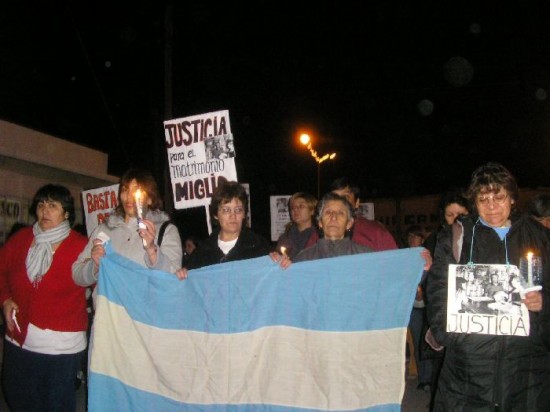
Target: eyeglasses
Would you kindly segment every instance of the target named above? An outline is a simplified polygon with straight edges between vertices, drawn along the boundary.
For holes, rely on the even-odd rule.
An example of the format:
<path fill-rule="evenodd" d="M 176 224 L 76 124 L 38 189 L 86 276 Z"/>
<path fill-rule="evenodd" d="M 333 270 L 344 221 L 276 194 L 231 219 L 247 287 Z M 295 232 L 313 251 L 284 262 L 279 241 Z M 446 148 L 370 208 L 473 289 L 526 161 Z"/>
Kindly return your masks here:
<path fill-rule="evenodd" d="M 498 204 L 503 204 L 506 200 L 508 198 L 508 194 L 498 193 L 500 194 L 485 195 L 481 195 L 477 197 L 477 202 L 484 205 L 488 205 L 491 200 L 495 203 Z"/>
<path fill-rule="evenodd" d="M 307 208 L 308 206 L 304 204 L 300 204 L 298 205 L 293 205 L 291 208 L 292 211 L 297 210 L 301 210 Z"/>
<path fill-rule="evenodd" d="M 240 215 L 244 213 L 244 208 L 242 207 L 237 207 L 233 209 L 229 207 L 222 207 L 218 210 L 224 215 L 229 215 L 232 213 L 234 213 L 236 215 Z"/>

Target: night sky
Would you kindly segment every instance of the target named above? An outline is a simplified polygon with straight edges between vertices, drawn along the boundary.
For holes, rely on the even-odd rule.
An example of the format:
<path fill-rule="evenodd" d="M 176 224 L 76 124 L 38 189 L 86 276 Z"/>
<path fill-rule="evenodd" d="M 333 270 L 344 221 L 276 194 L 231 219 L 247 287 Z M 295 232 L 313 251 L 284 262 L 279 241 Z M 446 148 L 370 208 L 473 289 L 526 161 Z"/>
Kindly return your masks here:
<path fill-rule="evenodd" d="M 550 112 L 550 6 L 528 7 L 523 1 L 514 7 L 495 1 L 389 1 L 292 3 L 263 1 L 234 3 L 139 1 L 67 1 L 37 2 L 7 0 L 0 13 L 0 118 L 109 153 L 109 173 L 119 175 L 132 165 L 151 169 L 160 181 L 167 166 L 162 120 L 228 109 L 235 140 L 239 181 L 251 183 L 253 220 L 259 231 L 268 235 L 268 196 L 304 190 L 316 193 L 317 164 L 297 141 L 300 131 L 307 131 L 314 137 L 313 145 L 320 153 L 337 152 L 337 159 L 321 165 L 323 188 L 334 178 L 345 174 L 359 181 L 364 197 L 405 196 L 439 193 L 451 187 L 466 185 L 472 171 L 485 161 L 497 160 L 511 169 L 522 187 L 549 186 Z M 172 65 L 172 77 L 166 77 L 167 61 Z"/>

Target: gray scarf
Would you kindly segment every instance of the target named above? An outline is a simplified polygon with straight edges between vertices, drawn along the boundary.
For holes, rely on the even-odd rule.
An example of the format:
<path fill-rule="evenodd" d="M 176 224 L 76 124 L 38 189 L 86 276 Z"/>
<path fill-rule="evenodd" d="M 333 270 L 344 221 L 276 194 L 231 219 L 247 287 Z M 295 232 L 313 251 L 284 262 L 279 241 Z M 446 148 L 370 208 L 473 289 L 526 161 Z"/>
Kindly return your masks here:
<path fill-rule="evenodd" d="M 70 225 L 67 219 L 54 228 L 46 231 L 43 231 L 38 224 L 38 222 L 33 225 L 33 233 L 35 237 L 35 245 L 30 248 L 26 260 L 26 266 L 29 279 L 34 286 L 36 287 L 44 275 L 50 268 L 53 258 L 53 252 L 52 245 L 60 242 L 69 236 L 70 232 Z"/>

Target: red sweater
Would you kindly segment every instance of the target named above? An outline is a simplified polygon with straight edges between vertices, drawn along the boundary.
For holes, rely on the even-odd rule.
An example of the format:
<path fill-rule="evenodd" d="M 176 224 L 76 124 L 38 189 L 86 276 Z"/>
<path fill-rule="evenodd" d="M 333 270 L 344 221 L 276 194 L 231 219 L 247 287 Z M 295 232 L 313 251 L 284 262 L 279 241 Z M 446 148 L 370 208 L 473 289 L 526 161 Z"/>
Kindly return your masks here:
<path fill-rule="evenodd" d="M 352 241 L 359 244 L 369 247 L 376 251 L 392 250 L 398 248 L 394 239 L 390 232 L 379 222 L 366 219 L 362 216 L 357 216 L 352 227 Z M 306 248 L 316 244 L 319 238 L 317 231 L 313 231 L 306 245 Z"/>
<path fill-rule="evenodd" d="M 76 285 L 72 278 L 72 265 L 87 243 L 87 239 L 78 233 L 71 230 L 70 234 L 59 246 L 55 252 L 51 266 L 36 288 L 31 284 L 27 274 L 25 260 L 34 237 L 31 227 L 22 229 L 12 236 L 0 250 L 0 304 L 11 297 L 18 306 L 17 320 L 21 328 L 21 333 L 15 329 L 11 336 L 22 345 L 25 340 L 29 322 L 42 329 L 66 332 L 86 331 L 88 319 L 86 308 L 85 288 Z"/>

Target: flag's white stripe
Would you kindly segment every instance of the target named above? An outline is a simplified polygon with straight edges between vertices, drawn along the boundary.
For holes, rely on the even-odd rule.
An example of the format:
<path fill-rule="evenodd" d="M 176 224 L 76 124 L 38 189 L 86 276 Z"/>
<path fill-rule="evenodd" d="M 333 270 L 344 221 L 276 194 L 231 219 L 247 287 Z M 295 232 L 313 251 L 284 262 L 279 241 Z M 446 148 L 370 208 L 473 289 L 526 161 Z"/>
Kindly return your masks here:
<path fill-rule="evenodd" d="M 179 402 L 208 405 L 215 404 L 267 404 L 329 410 L 355 410 L 383 404 L 400 404 L 404 392 L 405 344 L 405 328 L 380 331 L 356 332 L 321 332 L 283 326 L 266 327 L 250 332 L 230 334 L 209 334 L 201 332 L 159 329 L 132 320 L 124 308 L 99 295 L 98 310 L 94 327 L 94 353 L 91 364 L 91 371 L 118 379 L 129 386 L 173 399 Z"/>

